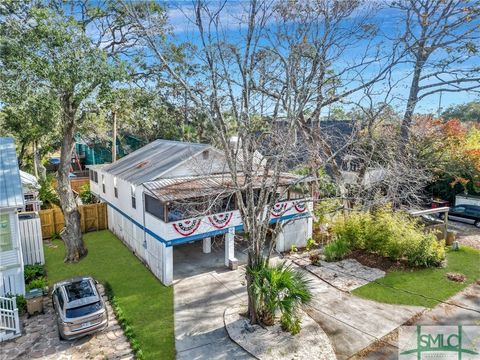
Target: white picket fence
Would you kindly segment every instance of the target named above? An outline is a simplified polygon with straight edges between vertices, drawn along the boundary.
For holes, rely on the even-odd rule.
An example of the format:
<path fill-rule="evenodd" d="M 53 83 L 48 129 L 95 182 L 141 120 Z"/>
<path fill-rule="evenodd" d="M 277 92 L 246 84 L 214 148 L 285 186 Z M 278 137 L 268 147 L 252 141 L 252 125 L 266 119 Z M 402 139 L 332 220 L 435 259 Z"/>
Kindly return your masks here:
<path fill-rule="evenodd" d="M 19 222 L 21 245 L 24 265 L 43 264 L 45 263 L 42 237 L 42 231 L 40 219 L 37 213 L 34 212 L 30 213 L 21 213 L 19 217 Z"/>
<path fill-rule="evenodd" d="M 19 315 L 15 297 L 12 298 L 0 297 L 0 342 L 6 340 L 16 337 L 21 335 Z"/>

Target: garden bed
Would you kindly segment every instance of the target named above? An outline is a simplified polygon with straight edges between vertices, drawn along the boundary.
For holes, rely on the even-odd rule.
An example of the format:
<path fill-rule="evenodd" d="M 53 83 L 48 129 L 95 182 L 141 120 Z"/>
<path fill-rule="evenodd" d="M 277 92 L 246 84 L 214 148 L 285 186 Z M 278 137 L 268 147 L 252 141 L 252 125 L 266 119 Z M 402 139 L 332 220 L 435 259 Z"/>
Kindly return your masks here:
<path fill-rule="evenodd" d="M 412 267 L 404 260 L 393 260 L 389 258 L 363 250 L 359 249 L 350 251 L 347 255 L 346 258 L 357 260 L 361 264 L 368 267 L 380 269 L 386 272 L 397 270 L 405 270 Z"/>

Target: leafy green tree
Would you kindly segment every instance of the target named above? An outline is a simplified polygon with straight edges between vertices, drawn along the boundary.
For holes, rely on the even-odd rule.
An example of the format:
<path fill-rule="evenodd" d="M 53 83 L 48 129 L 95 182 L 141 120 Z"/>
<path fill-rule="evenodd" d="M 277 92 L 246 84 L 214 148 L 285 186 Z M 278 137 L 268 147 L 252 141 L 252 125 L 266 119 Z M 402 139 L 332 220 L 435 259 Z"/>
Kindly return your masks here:
<path fill-rule="evenodd" d="M 474 101 L 466 103 L 448 107 L 442 114 L 442 118 L 446 120 L 455 119 L 466 122 L 467 121 L 471 121 L 480 122 L 480 101 Z"/>
<path fill-rule="evenodd" d="M 1 98 L 4 106 L 0 120 L 0 133 L 5 136 L 13 136 L 16 140 L 20 150 L 18 155 L 20 167 L 25 168 L 27 162 L 32 163 L 33 171 L 41 180 L 45 180 L 46 172 L 45 168 L 40 161 L 44 155 L 59 145 L 59 138 L 58 123 L 60 112 L 58 101 L 51 93 L 44 91 L 32 89 L 25 86 L 16 87 L 17 84 L 5 80 L 0 86 L 1 90 Z M 29 147 L 33 147 L 29 161 L 26 159 Z"/>
<path fill-rule="evenodd" d="M 65 220 L 65 227 L 61 235 L 66 245 L 66 262 L 77 261 L 88 253 L 82 239 L 80 224 L 80 216 L 69 181 L 72 151 L 75 143 L 74 136 L 79 127 L 89 119 L 89 114 L 94 109 L 94 100 L 100 89 L 109 87 L 116 81 L 122 80 L 126 73 L 126 67 L 123 60 L 129 56 L 129 51 L 135 48 L 137 38 L 134 25 L 125 18 L 125 7 L 123 2 L 114 0 L 102 2 L 48 0 L 40 2 L 34 1 L 9 1 L 2 3 L 0 10 L 3 22 L 0 32 L 2 52 L 0 56 L 3 71 L 2 78 L 13 79 L 21 79 L 33 85 L 40 86 L 55 93 L 61 110 L 60 125 L 62 139 L 59 169 L 57 175 L 59 197 Z M 148 10 L 162 11 L 159 6 Z"/>

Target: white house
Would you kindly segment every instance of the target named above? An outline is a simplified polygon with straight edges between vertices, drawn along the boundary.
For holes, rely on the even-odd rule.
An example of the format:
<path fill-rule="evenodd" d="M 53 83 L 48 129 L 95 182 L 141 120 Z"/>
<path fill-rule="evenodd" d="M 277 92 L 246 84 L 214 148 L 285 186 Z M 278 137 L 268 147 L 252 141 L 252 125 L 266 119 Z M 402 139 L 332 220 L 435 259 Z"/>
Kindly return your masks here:
<path fill-rule="evenodd" d="M 225 265 L 228 266 L 236 262 L 234 251 L 234 233 L 241 233 L 243 226 L 231 189 L 231 179 L 221 152 L 209 145 L 162 140 L 156 140 L 112 164 L 90 166 L 90 186 L 93 193 L 108 205 L 108 221 L 110 230 L 126 243 L 164 284 L 171 284 L 173 275 L 173 252 L 176 245 L 203 240 L 203 252 L 210 252 L 211 237 L 224 234 L 225 238 Z M 298 247 L 305 246 L 312 233 L 311 205 L 304 194 L 288 190 L 282 201 L 276 204 L 271 212 L 271 223 L 282 221 L 286 223 L 276 243 L 276 250 L 281 251 L 289 250 L 293 244 Z M 298 182 L 299 176 L 283 173 L 279 182 L 285 189 Z M 216 201 L 204 201 L 208 198 Z"/>
<path fill-rule="evenodd" d="M 37 179 L 34 175 L 28 173 L 20 170 L 20 175 L 23 191 L 24 200 L 25 204 L 24 207 L 24 211 L 29 212 L 35 212 L 40 210 L 42 202 L 39 199 L 39 195 L 40 185 Z"/>
<path fill-rule="evenodd" d="M 20 238 L 18 212 L 24 208 L 24 198 L 22 190 L 22 186 L 15 149 L 13 138 L 0 138 L 0 297 L 9 294 L 25 294 L 25 289 L 23 263 L 21 244 Z"/>

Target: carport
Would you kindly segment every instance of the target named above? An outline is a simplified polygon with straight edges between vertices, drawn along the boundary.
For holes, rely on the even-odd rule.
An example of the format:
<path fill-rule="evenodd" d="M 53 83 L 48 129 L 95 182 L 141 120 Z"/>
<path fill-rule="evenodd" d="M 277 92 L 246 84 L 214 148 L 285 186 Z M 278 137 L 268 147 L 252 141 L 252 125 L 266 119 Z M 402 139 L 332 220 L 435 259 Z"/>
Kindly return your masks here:
<path fill-rule="evenodd" d="M 233 254 L 237 262 L 235 266 L 243 265 L 247 263 L 247 248 L 246 241 L 241 241 L 241 235 L 235 235 L 235 240 L 226 244 L 225 241 L 229 234 L 226 234 L 174 246 L 173 249 L 173 279 L 174 281 L 214 271 L 219 272 L 229 271 L 229 264 L 226 263 L 226 259 Z"/>

